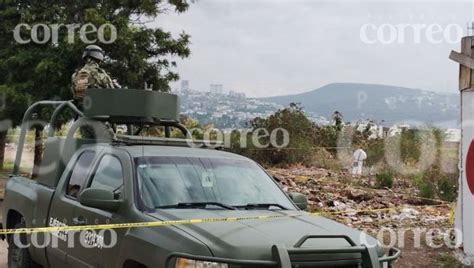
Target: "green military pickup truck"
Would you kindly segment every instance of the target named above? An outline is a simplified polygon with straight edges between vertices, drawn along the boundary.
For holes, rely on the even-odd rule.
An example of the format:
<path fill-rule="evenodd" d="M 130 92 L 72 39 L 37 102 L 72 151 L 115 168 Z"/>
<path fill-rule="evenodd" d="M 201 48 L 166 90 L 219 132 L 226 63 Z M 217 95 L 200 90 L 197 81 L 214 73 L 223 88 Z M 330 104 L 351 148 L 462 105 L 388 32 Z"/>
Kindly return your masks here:
<path fill-rule="evenodd" d="M 189 138 L 186 128 L 178 123 L 178 101 L 176 95 L 140 90 L 101 90 L 87 91 L 89 104 L 81 111 L 71 102 L 38 102 L 25 113 L 14 172 L 7 184 L 3 212 L 3 228 L 94 225 L 236 217 L 241 220 L 208 222 L 193 224 L 177 224 L 155 227 L 125 228 L 104 230 L 58 231 L 48 233 L 12 235 L 7 236 L 9 246 L 8 259 L 9 267 L 195 267 L 242 267 L 386 267 L 399 257 L 400 251 L 394 248 L 385 251 L 376 240 L 356 230 L 322 217 L 309 215 L 302 211 L 308 203 L 303 195 L 295 193 L 286 194 L 260 166 L 250 159 L 213 148 L 218 145 L 201 141 L 170 138 L 171 129 L 176 128 Z M 50 129 L 42 161 L 34 180 L 19 175 L 21 155 L 30 118 L 36 108 L 50 104 L 56 108 L 48 125 Z M 54 136 L 55 122 L 66 108 L 79 115 L 66 138 Z M 141 137 L 141 131 L 152 125 L 163 127 L 164 138 Z M 77 129 L 96 129 L 93 139 L 77 138 Z M 128 135 L 117 135 L 112 130 L 114 124 L 127 124 Z M 255 216 L 270 216 L 265 220 L 258 220 Z"/>

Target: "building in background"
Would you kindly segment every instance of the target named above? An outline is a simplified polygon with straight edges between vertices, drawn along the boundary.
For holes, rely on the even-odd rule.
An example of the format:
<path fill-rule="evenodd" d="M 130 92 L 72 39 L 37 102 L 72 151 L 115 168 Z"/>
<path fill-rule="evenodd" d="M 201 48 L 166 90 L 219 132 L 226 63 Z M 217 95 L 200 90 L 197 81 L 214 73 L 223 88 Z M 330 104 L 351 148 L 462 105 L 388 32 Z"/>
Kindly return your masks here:
<path fill-rule="evenodd" d="M 181 91 L 184 92 L 188 91 L 189 89 L 189 80 L 182 80 L 181 83 Z"/>
<path fill-rule="evenodd" d="M 214 94 L 223 94 L 223 85 L 221 84 L 210 84 L 210 92 Z"/>

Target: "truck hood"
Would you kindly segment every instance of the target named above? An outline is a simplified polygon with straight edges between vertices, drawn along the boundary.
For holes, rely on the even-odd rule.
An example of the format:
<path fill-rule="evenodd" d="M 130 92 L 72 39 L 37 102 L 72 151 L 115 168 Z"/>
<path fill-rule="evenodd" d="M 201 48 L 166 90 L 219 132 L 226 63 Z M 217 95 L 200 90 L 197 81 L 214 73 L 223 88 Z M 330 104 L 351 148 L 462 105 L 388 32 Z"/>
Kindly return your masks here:
<path fill-rule="evenodd" d="M 238 259 L 259 260 L 272 260 L 271 247 L 277 245 L 292 248 L 303 237 L 309 235 L 346 235 L 358 245 L 365 245 L 369 247 L 376 247 L 379 257 L 384 254 L 383 249 L 375 239 L 359 231 L 323 217 L 311 215 L 303 212 L 291 211 L 247 210 L 216 210 L 194 209 L 167 209 L 154 212 L 149 215 L 159 220 L 177 220 L 213 218 L 265 216 L 282 216 L 282 217 L 260 220 L 223 221 L 181 225 L 176 226 L 207 245 L 215 257 Z M 301 247 L 310 248 L 329 248 L 350 247 L 349 243 L 344 238 L 310 238 Z"/>

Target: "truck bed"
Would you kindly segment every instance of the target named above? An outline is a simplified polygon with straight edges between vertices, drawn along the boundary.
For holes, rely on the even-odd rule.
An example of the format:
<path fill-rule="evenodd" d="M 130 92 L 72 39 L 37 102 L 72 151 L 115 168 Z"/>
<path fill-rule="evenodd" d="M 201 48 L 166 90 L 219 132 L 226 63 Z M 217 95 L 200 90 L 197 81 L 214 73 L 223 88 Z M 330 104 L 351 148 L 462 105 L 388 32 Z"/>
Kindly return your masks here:
<path fill-rule="evenodd" d="M 45 227 L 48 223 L 48 216 L 50 204 L 56 189 L 40 184 L 36 181 L 23 177 L 11 177 L 8 182 L 5 189 L 5 196 L 2 211 L 3 218 L 2 221 L 3 226 L 7 228 L 13 228 L 11 218 L 19 214 L 24 218 L 26 227 Z M 45 249 L 31 247 L 30 253 L 35 260 L 45 260 L 46 258 Z"/>

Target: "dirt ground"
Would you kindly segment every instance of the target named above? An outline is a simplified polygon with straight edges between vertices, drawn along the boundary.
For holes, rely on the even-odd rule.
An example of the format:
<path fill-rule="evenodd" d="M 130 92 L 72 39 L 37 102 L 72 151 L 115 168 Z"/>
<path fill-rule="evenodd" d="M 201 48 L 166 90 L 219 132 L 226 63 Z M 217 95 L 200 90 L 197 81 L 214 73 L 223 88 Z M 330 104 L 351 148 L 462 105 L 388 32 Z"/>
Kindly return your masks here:
<path fill-rule="evenodd" d="M 351 227 L 365 231 L 383 241 L 386 246 L 390 244 L 402 250 L 401 258 L 395 263 L 394 267 L 461 267 L 455 258 L 453 250 L 448 247 L 450 236 L 445 236 L 445 232 L 453 228 L 449 215 L 453 207 L 452 203 L 432 199 L 428 200 L 420 198 L 411 182 L 400 178 L 394 178 L 393 186 L 389 188 L 374 187 L 374 180 L 370 176 L 356 177 L 348 176 L 345 171 L 335 172 L 320 168 L 297 166 L 285 168 L 268 168 L 269 173 L 276 179 L 286 192 L 301 192 L 308 198 L 310 210 Z M 389 239 L 392 234 L 393 238 Z M 444 241 L 445 237 L 448 242 Z"/>

